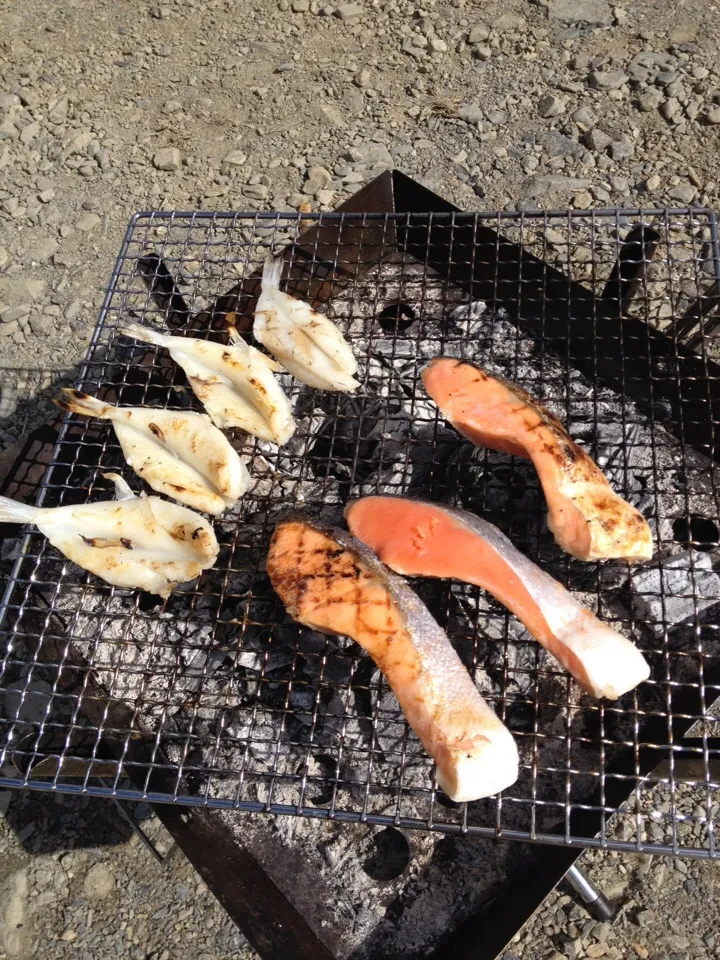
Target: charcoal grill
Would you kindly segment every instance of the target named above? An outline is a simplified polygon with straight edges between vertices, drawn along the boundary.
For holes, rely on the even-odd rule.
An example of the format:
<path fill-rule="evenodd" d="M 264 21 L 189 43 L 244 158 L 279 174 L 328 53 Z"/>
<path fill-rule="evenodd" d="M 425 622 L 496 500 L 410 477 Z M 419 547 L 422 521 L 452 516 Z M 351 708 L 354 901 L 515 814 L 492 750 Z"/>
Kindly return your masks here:
<path fill-rule="evenodd" d="M 222 550 L 216 569 L 164 601 L 108 586 L 74 568 L 32 530 L 21 536 L 3 600 L 0 673 L 5 705 L 0 724 L 0 786 L 373 824 L 558 845 L 717 858 L 720 663 L 718 608 L 720 367 L 713 358 L 720 271 L 716 222 L 710 210 L 599 210 L 588 212 L 463 214 L 395 173 L 380 184 L 395 191 L 391 213 L 264 214 L 139 213 L 129 225 L 77 387 L 118 402 L 198 408 L 180 372 L 161 351 L 122 338 L 117 326 L 128 318 L 217 339 L 229 320 L 249 331 L 262 261 L 270 249 L 285 250 L 287 290 L 323 308 L 344 330 L 359 356 L 362 386 L 355 397 L 323 395 L 286 381 L 300 424 L 295 438 L 282 450 L 238 435 L 233 440 L 251 465 L 255 485 L 236 509 L 215 523 Z M 290 508 L 337 522 L 347 497 L 379 491 L 424 496 L 465 506 L 497 522 L 525 552 L 584 599 L 597 614 L 636 639 L 651 664 L 651 680 L 615 703 L 591 701 L 504 612 L 474 587 L 422 581 L 413 584 L 450 635 L 480 688 L 517 738 L 522 763 L 519 781 L 497 798 L 455 806 L 437 790 L 432 767 L 370 660 L 351 643 L 292 625 L 270 589 L 262 562 L 275 520 Z M 418 374 L 425 360 L 442 353 L 477 359 L 542 398 L 603 466 L 617 489 L 644 511 L 656 537 L 656 560 L 647 568 L 578 563 L 560 554 L 547 533 L 536 477 L 523 461 L 471 448 L 448 428 L 423 395 Z M 39 503 L 48 506 L 110 496 L 103 473 L 123 466 L 110 426 L 67 416 L 41 483 Z M 652 810 L 646 795 L 655 785 L 670 788 L 670 811 Z M 109 778 L 103 743 L 113 748 L 114 775 Z M 93 777 L 101 757 L 105 780 Z"/>

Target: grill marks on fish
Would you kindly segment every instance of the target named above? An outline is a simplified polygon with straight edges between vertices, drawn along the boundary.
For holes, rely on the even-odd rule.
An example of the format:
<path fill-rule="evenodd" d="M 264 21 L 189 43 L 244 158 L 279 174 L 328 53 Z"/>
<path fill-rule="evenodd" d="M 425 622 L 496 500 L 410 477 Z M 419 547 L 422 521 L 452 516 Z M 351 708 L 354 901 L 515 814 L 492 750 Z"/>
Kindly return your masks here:
<path fill-rule="evenodd" d="M 574 442 L 558 419 L 517 385 L 491 376 L 470 362 L 440 357 L 430 363 L 421 373 L 425 388 L 444 416 L 461 434 L 475 444 L 533 460 L 548 503 L 548 525 L 559 545 L 570 554 L 582 560 L 611 559 L 640 560 L 652 557 L 653 544 L 649 527 L 642 514 L 613 491 L 603 473 L 586 452 Z"/>
<path fill-rule="evenodd" d="M 390 573 L 365 546 L 345 532 L 321 526 L 300 518 L 279 523 L 273 535 L 267 559 L 268 576 L 290 615 L 303 624 L 325 633 L 346 635 L 364 647 L 382 671 L 416 734 L 436 762 L 438 782 L 450 797 L 457 800 L 476 799 L 502 790 L 517 778 L 518 752 L 511 735 L 479 694 L 444 632 L 404 581 Z"/>

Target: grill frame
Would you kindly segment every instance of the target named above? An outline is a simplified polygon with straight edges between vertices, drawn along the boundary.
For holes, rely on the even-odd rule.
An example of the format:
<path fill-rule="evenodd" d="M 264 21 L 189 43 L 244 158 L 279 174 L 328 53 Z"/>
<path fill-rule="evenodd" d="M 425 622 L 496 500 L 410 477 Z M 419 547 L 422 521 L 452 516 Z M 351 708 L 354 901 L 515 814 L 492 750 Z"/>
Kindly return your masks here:
<path fill-rule="evenodd" d="M 0 778 L 0 785 L 125 798 L 194 805 L 202 804 L 212 807 L 309 816 L 433 830 L 444 832 L 537 841 L 564 846 L 586 846 L 657 853 L 680 853 L 690 856 L 718 857 L 710 829 L 708 850 L 683 846 L 676 842 L 669 844 L 623 841 L 608 837 L 604 827 L 605 817 L 617 809 L 626 791 L 622 780 L 609 780 L 615 791 L 606 790 L 600 809 L 594 804 L 580 804 L 565 814 L 566 829 L 561 835 L 544 831 L 517 831 L 497 825 L 484 827 L 464 821 L 452 823 L 394 815 L 380 815 L 362 810 L 350 811 L 304 807 L 301 811 L 295 805 L 245 800 L 238 802 L 219 797 L 185 796 L 174 790 L 152 789 L 156 778 L 147 777 L 143 789 L 120 786 L 120 769 L 113 787 L 96 786 L 87 775 L 82 784 L 11 777 Z M 140 213 L 133 218 L 128 228 L 86 359 L 81 369 L 81 383 L 85 379 L 92 352 L 98 347 L 118 279 L 137 225 L 149 217 L 153 222 L 174 221 L 190 216 L 195 221 L 215 221 L 226 215 L 236 223 L 249 216 L 255 223 L 279 219 L 277 214 L 216 214 Z M 713 247 L 716 281 L 720 281 L 716 223 L 711 211 L 681 210 L 654 211 L 563 211 L 540 214 L 544 222 L 598 221 L 605 217 L 619 221 L 626 217 L 663 218 L 667 224 L 674 217 L 706 217 Z M 687 713 L 680 708 L 669 712 L 669 726 L 666 732 L 667 743 L 656 744 L 670 759 L 670 785 L 681 782 L 673 774 L 673 758 L 701 753 L 705 762 L 708 791 L 720 787 L 709 775 L 709 762 L 718 752 L 711 739 L 705 735 L 702 748 L 692 748 L 682 743 L 681 735 Z M 92 690 L 89 680 L 84 682 L 91 695 L 83 701 L 83 711 L 91 717 L 95 713 L 99 744 L 100 733 L 111 734 L 113 729 L 121 729 L 124 721 L 116 709 L 108 710 L 101 690 Z M 478 214 L 473 216 L 478 223 L 496 225 L 532 222 L 535 218 L 527 214 Z M 191 313 L 166 291 L 164 313 L 169 326 L 179 316 L 186 321 Z M 82 669 L 68 647 L 61 648 L 56 644 L 55 654 L 67 668 Z M 617 303 L 626 302 L 628 295 L 620 269 L 617 279 Z M 346 222 L 350 213 L 322 214 L 325 224 Z M 213 326 L 224 311 L 216 308 L 206 313 L 200 322 Z M 56 463 L 60 446 L 67 441 L 69 426 L 67 419 L 50 463 Z M 23 560 L 18 559 L 3 604 L 5 610 Z M 432 215 L 441 228 L 453 219 L 453 214 L 440 212 Z M 300 223 L 317 220 L 316 214 L 285 218 Z M 156 268 L 150 286 L 163 286 L 157 281 L 169 279 Z M 410 224 L 413 213 L 396 214 L 396 221 Z M 640 757 L 635 757 L 634 770 L 637 790 L 639 781 Z M 645 282 L 632 269 L 627 284 Z M 366 214 L 363 221 L 371 223 L 386 215 Z M 48 487 L 47 477 L 42 486 L 40 503 L 44 500 Z M 600 832 L 600 837 L 591 836 L 591 820 Z M 705 686 L 717 686 L 714 675 Z M 124 748 L 126 759 L 131 746 L 127 740 Z M 702 339 L 703 359 L 707 370 L 707 360 Z M 677 351 L 678 343 L 676 334 L 674 342 Z"/>

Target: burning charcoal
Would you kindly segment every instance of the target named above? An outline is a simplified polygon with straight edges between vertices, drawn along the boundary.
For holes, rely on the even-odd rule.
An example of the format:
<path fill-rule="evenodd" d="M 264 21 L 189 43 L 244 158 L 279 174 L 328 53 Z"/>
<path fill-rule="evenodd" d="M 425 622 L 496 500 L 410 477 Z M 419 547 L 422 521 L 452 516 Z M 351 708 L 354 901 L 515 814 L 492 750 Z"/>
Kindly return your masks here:
<path fill-rule="evenodd" d="M 657 636 L 662 636 L 665 621 L 670 629 L 694 618 L 696 613 L 700 614 L 720 602 L 720 577 L 713 571 L 711 554 L 690 550 L 665 560 L 656 566 L 642 568 L 632 575 L 633 607 L 636 614 Z"/>

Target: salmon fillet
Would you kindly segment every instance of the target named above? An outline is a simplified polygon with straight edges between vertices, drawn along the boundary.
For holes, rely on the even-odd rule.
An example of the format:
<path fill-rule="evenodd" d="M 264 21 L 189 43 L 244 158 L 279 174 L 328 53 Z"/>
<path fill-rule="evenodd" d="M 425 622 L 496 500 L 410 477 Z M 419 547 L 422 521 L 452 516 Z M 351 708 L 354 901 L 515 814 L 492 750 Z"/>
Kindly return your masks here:
<path fill-rule="evenodd" d="M 548 526 L 560 547 L 576 558 L 586 561 L 607 559 L 644 560 L 651 558 L 653 551 L 652 534 L 642 514 L 613 491 L 603 473 L 587 454 L 572 440 L 558 419 L 519 387 L 490 375 L 469 362 L 441 357 L 432 361 L 421 373 L 425 388 L 444 416 L 461 434 L 477 445 L 531 459 L 537 471 L 548 505 Z"/>
<path fill-rule="evenodd" d="M 322 527 L 306 519 L 291 519 L 278 524 L 272 538 L 266 565 L 272 585 L 293 619 L 323 633 L 347 635 L 366 650 L 383 673 L 416 735 L 436 764 L 438 785 L 454 801 L 468 801 L 495 794 L 513 783 L 518 776 L 518 751 L 510 732 L 482 698 L 443 630 L 407 584 L 386 569 L 367 547 L 342 530 Z"/>
<path fill-rule="evenodd" d="M 597 697 L 617 698 L 648 678 L 650 669 L 642 654 L 633 643 L 600 621 L 588 610 L 579 604 L 566 589 L 517 550 L 499 529 L 472 514 L 443 505 L 386 496 L 370 496 L 349 503 L 345 514 L 351 532 L 370 547 L 382 561 L 395 571 L 404 575 L 450 578 L 477 585 L 490 593 L 519 619 L 534 638 L 560 662 L 585 690 Z"/>

